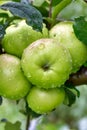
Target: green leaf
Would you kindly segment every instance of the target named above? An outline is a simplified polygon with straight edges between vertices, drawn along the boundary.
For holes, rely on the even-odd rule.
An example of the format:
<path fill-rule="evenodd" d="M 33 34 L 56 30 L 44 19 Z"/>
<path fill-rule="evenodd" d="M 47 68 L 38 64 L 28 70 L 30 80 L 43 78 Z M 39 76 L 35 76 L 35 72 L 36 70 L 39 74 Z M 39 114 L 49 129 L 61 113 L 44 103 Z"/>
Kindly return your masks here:
<path fill-rule="evenodd" d="M 7 122 L 5 126 L 5 130 L 21 130 L 20 126 L 21 124 L 19 121 L 13 124 L 11 122 Z"/>
<path fill-rule="evenodd" d="M 5 124 L 7 122 L 11 122 L 9 123 L 15 124 L 16 122 L 20 122 L 21 124 L 20 128 L 21 126 L 21 130 L 25 130 L 26 126 L 27 115 L 24 115 L 24 114 L 20 112 L 20 110 L 24 110 L 25 112 L 25 101 L 24 100 L 20 100 L 18 104 L 17 105 L 16 101 L 11 100 L 4 98 L 3 97 L 3 101 L 1 105 L 0 106 L 0 119 L 1 123 Z M 11 130 L 13 130 L 12 128 Z"/>
<path fill-rule="evenodd" d="M 71 106 L 74 102 L 75 104 L 76 99 L 76 95 L 71 91 L 69 90 L 71 89 L 65 89 L 65 92 L 68 98 L 68 104 L 66 105 Z"/>
<path fill-rule="evenodd" d="M 21 0 L 21 3 L 29 4 L 29 0 Z"/>
<path fill-rule="evenodd" d="M 64 88 L 66 96 L 64 102 L 64 104 L 70 106 L 75 103 L 76 99 L 76 98 L 80 96 L 80 92 L 79 91 L 74 85 L 70 83 L 66 83 L 64 86 Z"/>
<path fill-rule="evenodd" d="M 0 106 L 2 103 L 2 97 L 0 95 Z"/>
<path fill-rule="evenodd" d="M 40 2 L 39 5 L 37 2 L 37 4 L 33 3 L 35 2 L 33 1 L 32 5 L 36 7 L 41 13 L 44 19 L 47 17 L 48 17 L 49 13 L 48 9 L 49 5 L 45 0 L 40 6 Z M 38 6 L 36 5 L 38 4 Z M 39 1 L 38 0 L 38 2 L 39 2 Z"/>
<path fill-rule="evenodd" d="M 75 86 L 71 83 L 66 83 L 65 86 L 65 88 L 70 90 L 72 92 L 78 97 L 80 97 L 80 93 L 78 89 L 75 87 L 77 86 Z"/>
<path fill-rule="evenodd" d="M 5 29 L 3 25 L 0 25 L 0 40 L 4 37 L 5 33 Z"/>
<path fill-rule="evenodd" d="M 0 13 L 0 18 L 8 18 L 9 17 L 7 13 L 3 12 L 5 13 Z"/>
<path fill-rule="evenodd" d="M 26 19 L 27 24 L 28 24 L 33 27 L 33 29 L 37 30 L 38 31 L 42 31 L 43 21 L 41 13 L 35 8 L 32 6 L 28 4 L 17 2 L 10 2 L 6 3 L 0 6 L 1 9 L 5 10 L 9 10 L 13 15 L 21 18 Z"/>
<path fill-rule="evenodd" d="M 87 45 L 87 22 L 85 17 L 83 16 L 80 17 L 75 19 L 74 24 L 73 22 L 73 27 L 76 37 L 85 44 Z"/>
<path fill-rule="evenodd" d="M 86 61 L 83 66 L 86 67 L 87 67 L 87 61 Z"/>
<path fill-rule="evenodd" d="M 64 0 L 52 0 L 52 6 L 54 6 L 58 4 L 62 1 Z"/>

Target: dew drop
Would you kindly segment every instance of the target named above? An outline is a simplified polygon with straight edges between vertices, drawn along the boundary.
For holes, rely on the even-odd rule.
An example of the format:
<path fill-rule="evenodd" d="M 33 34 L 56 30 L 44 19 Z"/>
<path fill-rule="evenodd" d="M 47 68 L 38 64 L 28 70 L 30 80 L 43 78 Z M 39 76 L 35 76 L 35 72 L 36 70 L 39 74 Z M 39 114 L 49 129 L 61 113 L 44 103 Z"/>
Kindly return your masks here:
<path fill-rule="evenodd" d="M 28 78 L 31 78 L 30 72 L 28 75 Z"/>
<path fill-rule="evenodd" d="M 40 44 L 38 48 L 41 49 L 42 49 L 46 46 L 43 44 L 44 43 Z"/>

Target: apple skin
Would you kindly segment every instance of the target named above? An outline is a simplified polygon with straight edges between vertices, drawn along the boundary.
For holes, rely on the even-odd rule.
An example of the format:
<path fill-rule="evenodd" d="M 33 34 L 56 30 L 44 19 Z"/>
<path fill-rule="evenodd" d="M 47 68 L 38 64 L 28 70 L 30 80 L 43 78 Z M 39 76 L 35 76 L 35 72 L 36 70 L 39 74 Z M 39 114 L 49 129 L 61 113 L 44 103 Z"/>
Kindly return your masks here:
<path fill-rule="evenodd" d="M 69 74 L 71 73 L 72 67 L 72 62 L 71 57 L 69 52 L 66 48 L 59 44 L 55 41 L 53 39 L 45 38 L 44 39 L 40 39 L 34 42 L 25 49 L 22 56 L 21 62 L 22 68 L 24 72 L 24 73 L 27 78 L 32 84 L 42 88 L 42 87 L 46 89 L 50 88 L 59 87 L 69 78 Z"/>
<path fill-rule="evenodd" d="M 27 97 L 27 101 L 30 108 L 35 112 L 39 114 L 43 114 L 47 113 L 51 111 L 61 104 L 63 103 L 65 96 L 65 92 L 63 88 L 59 88 L 47 89 L 48 90 L 40 88 L 39 88 L 35 86 L 35 87 L 32 88 L 29 93 Z"/>
<path fill-rule="evenodd" d="M 7 54 L 1 54 L 0 57 L 0 95 L 7 98 L 17 100 L 23 98 L 29 91 L 31 86 L 30 84 L 24 75 L 21 69 L 20 63 L 20 59 L 14 56 Z"/>
<path fill-rule="evenodd" d="M 6 29 L 6 33 L 2 41 L 2 46 L 4 49 L 6 53 L 11 54 L 16 56 L 21 57 L 23 50 L 30 44 L 38 39 L 45 37 L 48 37 L 48 30 L 45 25 L 44 23 L 43 25 L 42 34 L 41 32 L 37 32 L 37 31 L 32 29 L 32 27 L 27 25 L 25 21 L 26 20 L 21 20 L 23 21 L 19 21 L 15 23 L 15 22 Z"/>
<path fill-rule="evenodd" d="M 57 39 L 55 40 L 59 41 L 59 43 L 63 44 L 65 47 L 69 49 L 72 59 L 73 66 L 72 73 L 76 72 L 87 60 L 87 46 L 77 39 L 77 38 L 74 33 L 73 27 L 73 23 L 69 21 L 67 23 L 67 21 L 65 22 L 61 22 L 58 24 L 57 24 L 52 28 L 51 29 L 49 32 L 49 37 L 52 38 Z"/>

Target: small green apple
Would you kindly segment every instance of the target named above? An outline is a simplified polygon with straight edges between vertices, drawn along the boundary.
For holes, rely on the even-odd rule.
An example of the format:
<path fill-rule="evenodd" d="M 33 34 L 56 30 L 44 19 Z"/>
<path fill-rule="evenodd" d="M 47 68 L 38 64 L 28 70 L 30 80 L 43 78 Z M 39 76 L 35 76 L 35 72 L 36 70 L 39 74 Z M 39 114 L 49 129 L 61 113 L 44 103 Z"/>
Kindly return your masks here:
<path fill-rule="evenodd" d="M 21 69 L 20 63 L 20 59 L 14 56 L 7 54 L 1 54 L 0 57 L 0 95 L 7 98 L 11 99 L 15 99 L 17 100 L 25 96 L 29 91 L 31 85 L 30 84 L 24 75 Z"/>
<path fill-rule="evenodd" d="M 32 27 L 27 25 L 25 21 L 26 20 L 23 20 L 18 22 L 15 23 L 15 22 L 6 29 L 6 34 L 3 39 L 2 42 L 2 46 L 7 53 L 12 54 L 16 56 L 21 57 L 23 50 L 30 44 L 36 40 L 44 37 L 48 37 L 48 31 L 44 23 L 43 25 L 42 34 L 41 32 L 37 32 L 35 29 L 34 31 Z"/>
<path fill-rule="evenodd" d="M 87 60 L 87 46 L 77 39 L 77 38 L 74 33 L 73 27 L 73 23 L 69 21 L 70 22 L 60 22 L 60 23 L 55 25 L 49 32 L 50 37 L 55 39 L 65 46 L 65 47 L 69 49 L 72 59 L 73 64 L 73 68 L 72 72 L 76 72 Z"/>
<path fill-rule="evenodd" d="M 30 82 L 35 85 L 40 87 L 47 88 L 53 88 L 58 86 L 59 88 L 69 77 L 70 72 L 71 74 L 72 66 L 72 62 L 70 54 L 68 50 L 63 46 L 59 44 L 55 41 L 53 39 L 45 38 L 44 39 L 40 39 L 34 42 L 25 49 L 23 53 L 21 62 L 22 68 L 24 72 L 25 75 Z"/>
<path fill-rule="evenodd" d="M 47 89 L 42 89 L 37 87 L 33 87 L 33 89 L 32 87 L 27 97 L 27 101 L 30 108 L 35 112 L 40 114 L 44 114 L 49 112 L 56 108 L 58 106 L 63 103 L 65 95 L 65 92 L 63 88 L 55 88 L 49 89 L 45 90 Z"/>

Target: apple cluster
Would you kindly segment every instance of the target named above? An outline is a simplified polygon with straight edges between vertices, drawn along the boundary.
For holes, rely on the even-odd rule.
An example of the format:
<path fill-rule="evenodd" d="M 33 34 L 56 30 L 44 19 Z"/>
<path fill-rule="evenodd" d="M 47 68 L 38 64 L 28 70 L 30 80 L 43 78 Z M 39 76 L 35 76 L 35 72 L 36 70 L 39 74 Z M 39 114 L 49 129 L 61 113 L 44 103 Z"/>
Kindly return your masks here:
<path fill-rule="evenodd" d="M 0 95 L 6 98 L 8 98 L 14 100 L 20 100 L 21 98 L 25 98 L 30 108 L 37 113 L 42 114 L 47 113 L 51 111 L 57 107 L 59 105 L 64 102 L 65 96 L 65 92 L 63 86 L 65 82 L 69 79 L 70 74 L 74 73 L 79 70 L 79 69 L 87 60 L 87 46 L 77 39 L 75 35 L 73 30 L 73 26 L 72 22 L 61 22 L 57 24 L 48 31 L 44 23 L 43 26 L 42 33 L 34 30 L 29 26 L 26 24 L 24 20 L 22 20 L 10 26 L 6 29 L 6 33 L 3 39 L 2 40 L 2 49 L 4 50 L 4 54 L 0 54 Z"/>

